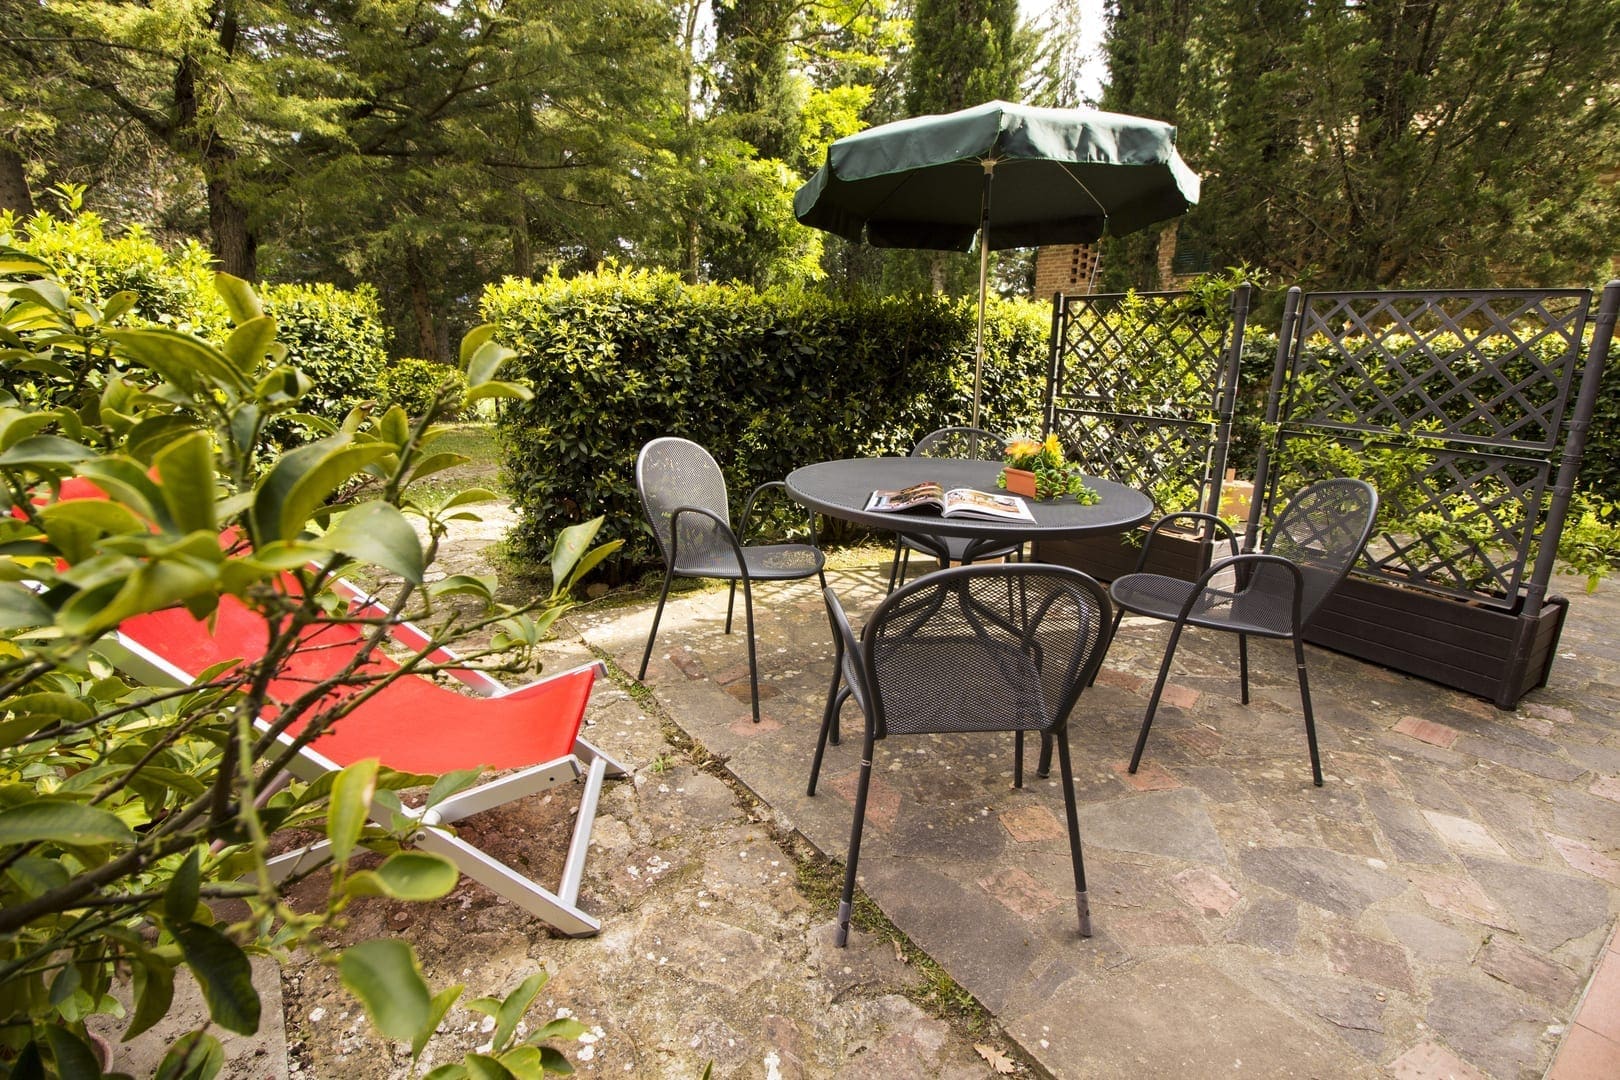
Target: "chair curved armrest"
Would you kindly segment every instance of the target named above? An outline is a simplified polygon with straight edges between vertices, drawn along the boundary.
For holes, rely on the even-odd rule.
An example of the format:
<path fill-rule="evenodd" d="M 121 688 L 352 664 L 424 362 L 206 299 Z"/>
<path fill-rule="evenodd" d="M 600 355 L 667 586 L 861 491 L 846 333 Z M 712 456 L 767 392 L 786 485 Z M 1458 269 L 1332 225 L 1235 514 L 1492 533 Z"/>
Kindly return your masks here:
<path fill-rule="evenodd" d="M 741 544 L 736 534 L 723 516 L 700 506 L 677 506 L 672 512 L 670 519 L 670 565 L 675 568 L 679 562 L 679 530 L 678 525 L 681 514 L 689 513 L 696 514 L 709 519 L 716 524 L 733 549 L 743 581 L 748 581 L 747 567 Z"/>
<path fill-rule="evenodd" d="M 740 536 L 746 537 L 752 510 L 757 498 L 764 490 L 778 488 L 788 491 L 785 481 L 777 480 L 760 483 L 747 495 L 737 531 Z M 815 512 L 806 507 L 809 528 L 810 544 L 813 547 L 817 546 Z"/>
<path fill-rule="evenodd" d="M 1292 576 L 1292 593 L 1293 625 L 1297 631 L 1301 627 L 1303 584 L 1303 575 L 1298 565 L 1288 559 L 1275 555 L 1263 553 L 1243 553 L 1216 561 L 1197 579 L 1183 604 L 1178 621 L 1185 621 L 1195 603 L 1216 576 L 1229 569 L 1237 570 L 1246 566 L 1265 564 L 1285 567 Z M 1238 596 L 1246 590 L 1246 586 L 1237 591 Z"/>
<path fill-rule="evenodd" d="M 1234 531 L 1228 523 L 1216 515 L 1197 511 L 1181 511 L 1164 514 L 1153 522 L 1144 541 L 1135 572 L 1142 572 L 1146 565 L 1154 540 L 1164 528 L 1175 522 L 1185 520 L 1196 520 L 1211 526 L 1217 531 L 1224 534 L 1224 538 L 1229 544 L 1233 557 L 1239 554 L 1238 541 Z"/>

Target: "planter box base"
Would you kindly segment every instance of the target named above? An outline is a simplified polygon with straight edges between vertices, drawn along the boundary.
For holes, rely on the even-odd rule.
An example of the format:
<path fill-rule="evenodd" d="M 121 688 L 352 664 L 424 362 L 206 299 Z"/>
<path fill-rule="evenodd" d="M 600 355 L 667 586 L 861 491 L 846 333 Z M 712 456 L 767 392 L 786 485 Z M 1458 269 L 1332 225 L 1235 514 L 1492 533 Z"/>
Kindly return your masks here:
<path fill-rule="evenodd" d="M 1513 709 L 1524 694 L 1547 683 L 1568 605 L 1564 597 L 1549 597 L 1536 612 L 1526 612 L 1523 598 L 1509 611 L 1352 577 L 1322 607 L 1305 634 L 1306 641 L 1487 699 L 1502 709 Z"/>

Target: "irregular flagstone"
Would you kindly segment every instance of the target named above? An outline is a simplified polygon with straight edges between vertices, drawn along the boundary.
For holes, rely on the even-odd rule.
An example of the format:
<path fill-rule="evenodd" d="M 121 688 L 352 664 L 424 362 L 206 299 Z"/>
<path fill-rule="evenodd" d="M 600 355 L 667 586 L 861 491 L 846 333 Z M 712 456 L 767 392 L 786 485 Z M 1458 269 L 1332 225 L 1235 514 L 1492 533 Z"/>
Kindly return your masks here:
<path fill-rule="evenodd" d="M 1305 1009 L 1336 1027 L 1340 1035 L 1364 1056 L 1372 1060 L 1382 1056 L 1386 1043 L 1382 1018 L 1386 1007 L 1372 987 L 1340 979 L 1327 980 L 1279 968 L 1263 969 L 1264 976 L 1283 991 L 1289 1005 Z"/>
<path fill-rule="evenodd" d="M 1449 847 L 1458 851 L 1487 856 L 1506 857 L 1506 852 L 1484 827 L 1468 819 L 1426 810 L 1424 815 L 1436 832 Z"/>
<path fill-rule="evenodd" d="M 1420 914 L 1408 912 L 1388 912 L 1382 917 L 1387 928 L 1416 958 L 1427 963 L 1455 965 L 1465 964 L 1479 946 L 1482 933 L 1467 934 Z"/>
<path fill-rule="evenodd" d="M 1293 901 L 1267 898 L 1250 902 L 1226 935 L 1226 941 L 1258 947 L 1280 955 L 1293 954 L 1300 927 L 1298 907 Z"/>
<path fill-rule="evenodd" d="M 1454 876 L 1408 871 L 1408 877 L 1419 889 L 1425 901 L 1434 908 L 1484 925 L 1510 931 L 1515 929 L 1512 919 L 1484 891 L 1474 880 Z"/>
<path fill-rule="evenodd" d="M 1297 847 L 1246 851 L 1240 859 L 1242 870 L 1250 878 L 1273 889 L 1349 919 L 1356 918 L 1371 905 L 1404 891 L 1405 882 L 1388 873 L 1369 867 L 1365 861 L 1321 849 Z"/>
<path fill-rule="evenodd" d="M 1465 856 L 1464 862 L 1471 876 L 1491 896 L 1510 912 L 1523 938 L 1533 946 L 1547 951 L 1606 927 L 1609 921 L 1609 890 L 1593 879 L 1552 873 L 1532 867 Z"/>
<path fill-rule="evenodd" d="M 1569 782 L 1580 776 L 1585 770 L 1558 757 L 1475 736 L 1464 736 L 1455 743 L 1455 750 L 1533 775 L 1561 782 Z"/>
<path fill-rule="evenodd" d="M 1578 978 L 1565 967 L 1512 941 L 1497 937 L 1487 942 L 1476 962 L 1485 973 L 1538 998 L 1560 1013 L 1569 1007 L 1578 988 Z"/>
<path fill-rule="evenodd" d="M 1447 863 L 1451 860 L 1450 852 L 1439 840 L 1423 814 L 1417 807 L 1382 790 L 1369 790 L 1364 793 L 1365 804 L 1397 858 L 1402 861 L 1429 864 Z"/>
<path fill-rule="evenodd" d="M 1590 845 L 1568 838 L 1549 833 L 1546 837 L 1568 865 L 1575 869 L 1607 882 L 1612 885 L 1620 886 L 1620 863 L 1593 849 Z"/>
<path fill-rule="evenodd" d="M 1445 1047 L 1432 1041 L 1427 1041 L 1409 1049 L 1390 1064 L 1390 1071 L 1395 1080 L 1490 1080 L 1485 1074 L 1462 1060 Z"/>
<path fill-rule="evenodd" d="M 1411 994 L 1416 988 L 1403 951 L 1399 946 L 1371 938 L 1340 927 L 1330 931 L 1327 936 L 1329 962 L 1336 972 Z"/>
<path fill-rule="evenodd" d="M 1596 842 L 1606 847 L 1611 846 L 1620 834 L 1620 803 L 1590 794 L 1580 786 L 1570 785 L 1555 789 L 1551 794 L 1553 803 L 1552 830 L 1562 835 Z"/>
<path fill-rule="evenodd" d="M 1165 792 L 1151 792 L 1110 803 L 1085 806 L 1079 811 L 1083 843 L 1119 850 L 1158 855 L 1199 863 L 1223 865 L 1228 861 L 1221 841 L 1197 793 L 1185 789 Z"/>
<path fill-rule="evenodd" d="M 1241 898 L 1237 890 L 1226 880 L 1207 867 L 1194 867 L 1176 874 L 1170 881 L 1183 901 L 1207 916 L 1223 918 L 1229 914 Z"/>
<path fill-rule="evenodd" d="M 1485 980 L 1443 976 L 1431 982 L 1431 999 L 1426 1015 L 1426 1023 L 1467 1061 L 1495 1077 L 1519 1077 L 1544 1059 L 1542 1040 L 1551 1040 L 1546 1028 L 1558 1018 L 1524 1004 L 1517 998 Z"/>
<path fill-rule="evenodd" d="M 1537 861 L 1546 854 L 1546 845 L 1535 824 L 1546 813 L 1544 804 L 1526 794 L 1478 784 L 1461 785 L 1459 791 L 1493 835 L 1510 849 L 1516 857 Z"/>
<path fill-rule="evenodd" d="M 1083 1004 L 1079 1015 L 1070 1001 L 1049 1001 L 1030 1014 L 1003 1018 L 1011 1035 L 1055 1075 L 1070 1077 L 1198 1077 L 1225 1075 L 1248 1078 L 1334 1078 L 1338 1080 L 1371 1080 L 1381 1072 L 1330 1032 L 1339 1028 L 1315 1027 L 1247 989 L 1196 957 L 1175 956 L 1147 961 L 1110 976 L 1105 992 L 1075 996 Z"/>

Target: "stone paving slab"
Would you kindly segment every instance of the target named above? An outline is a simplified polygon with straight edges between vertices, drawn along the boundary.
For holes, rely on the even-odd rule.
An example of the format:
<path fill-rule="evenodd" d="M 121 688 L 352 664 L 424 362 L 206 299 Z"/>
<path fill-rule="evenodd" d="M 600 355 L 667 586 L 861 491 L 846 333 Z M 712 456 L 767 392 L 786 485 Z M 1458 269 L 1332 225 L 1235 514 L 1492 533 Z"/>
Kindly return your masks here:
<path fill-rule="evenodd" d="M 1551 682 L 1512 711 L 1316 648 L 1308 652 L 1327 786 L 1312 788 L 1288 647 L 1262 641 L 1251 647 L 1252 705 L 1238 704 L 1235 645 L 1227 636 L 1192 633 L 1184 642 L 1139 774 L 1123 773 L 1167 632 L 1148 620 L 1126 620 L 1097 685 L 1083 695 L 1071 734 L 1095 937 L 1077 936 L 1061 794 L 1054 777 L 1013 789 L 1011 736 L 898 737 L 879 747 L 859 882 L 885 913 L 987 1007 L 1030 1056 L 1053 1075 L 1482 1076 L 1506 1080 L 1543 1075 L 1604 949 L 1620 902 L 1620 657 L 1608 632 L 1620 615 L 1620 590 L 1575 596 Z M 847 846 L 862 719 L 846 707 L 843 745 L 829 748 L 817 796 L 804 791 L 831 675 L 832 643 L 815 582 L 761 587 L 756 597 L 764 722 L 749 723 L 745 641 L 724 633 L 724 590 L 682 593 L 668 607 L 645 682 L 676 721 L 789 826 L 837 861 Z M 577 612 L 571 623 L 587 642 L 635 673 L 652 615 L 649 606 Z M 856 621 L 880 600 L 887 564 L 828 574 Z"/>

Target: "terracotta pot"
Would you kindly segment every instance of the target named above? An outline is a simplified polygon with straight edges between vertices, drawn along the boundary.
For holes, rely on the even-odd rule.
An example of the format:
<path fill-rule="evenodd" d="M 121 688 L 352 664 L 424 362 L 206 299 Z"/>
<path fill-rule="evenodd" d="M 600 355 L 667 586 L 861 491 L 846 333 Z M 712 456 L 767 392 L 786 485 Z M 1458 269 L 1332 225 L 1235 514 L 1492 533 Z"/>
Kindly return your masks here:
<path fill-rule="evenodd" d="M 1003 470 L 1003 475 L 1005 482 L 1005 490 L 1010 494 L 1014 494 L 1036 499 L 1036 477 L 1032 471 L 1009 468 Z"/>

